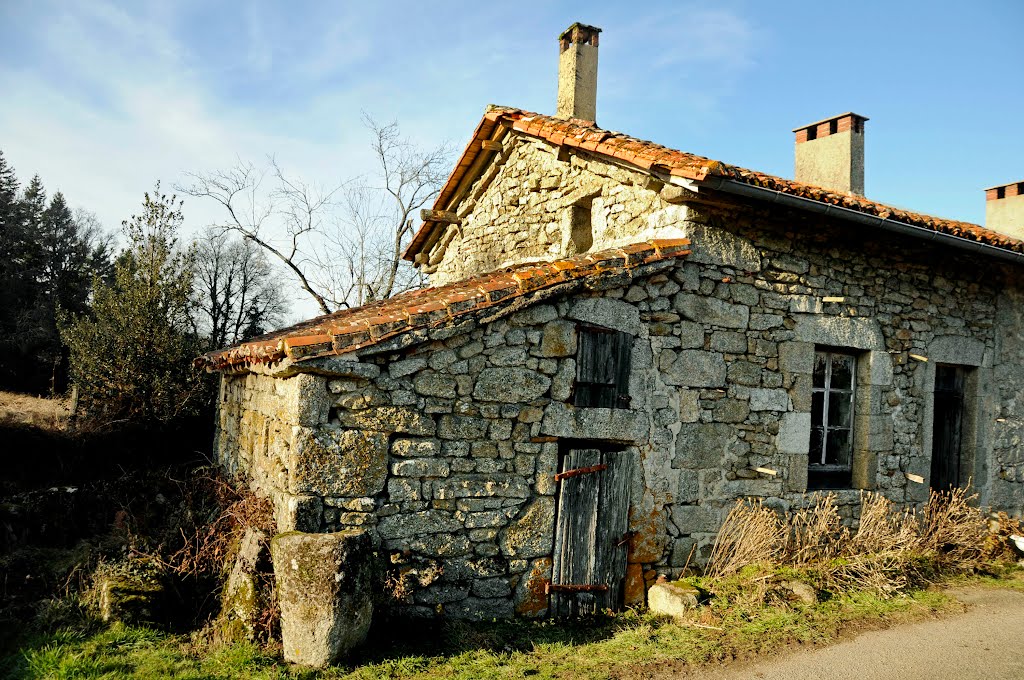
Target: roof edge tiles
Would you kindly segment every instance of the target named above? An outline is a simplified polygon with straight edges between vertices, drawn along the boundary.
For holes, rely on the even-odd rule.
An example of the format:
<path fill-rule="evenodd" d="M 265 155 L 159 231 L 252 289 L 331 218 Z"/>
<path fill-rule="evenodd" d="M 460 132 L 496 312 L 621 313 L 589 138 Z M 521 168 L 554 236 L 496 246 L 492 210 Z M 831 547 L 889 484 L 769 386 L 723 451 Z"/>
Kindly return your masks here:
<path fill-rule="evenodd" d="M 507 268 L 446 285 L 411 291 L 389 299 L 315 318 L 235 346 L 202 355 L 195 360 L 195 366 L 212 371 L 244 370 L 248 367 L 291 359 L 296 361 L 351 352 L 374 346 L 400 335 L 422 329 L 438 328 L 485 311 L 488 315 L 531 294 L 554 289 L 566 283 L 595 284 L 604 279 L 635 271 L 644 265 L 687 256 L 690 252 L 688 239 L 656 239 L 554 261 L 534 263 Z"/>
<path fill-rule="evenodd" d="M 647 172 L 666 172 L 673 176 L 700 182 L 716 177 L 724 178 L 825 204 L 834 205 L 893 221 L 946 234 L 955 238 L 982 243 L 1011 252 L 1024 253 L 1024 242 L 972 223 L 941 218 L 897 208 L 858 196 L 758 172 L 669 148 L 655 143 L 599 128 L 593 122 L 574 119 L 565 120 L 508 107 L 490 106 L 434 204 L 436 210 L 445 210 L 480 153 L 485 153 L 479 141 L 491 136 L 498 125 L 556 144 L 579 149 L 625 163 Z M 426 247 L 434 231 L 442 226 L 439 222 L 425 221 L 402 256 L 411 261 Z"/>

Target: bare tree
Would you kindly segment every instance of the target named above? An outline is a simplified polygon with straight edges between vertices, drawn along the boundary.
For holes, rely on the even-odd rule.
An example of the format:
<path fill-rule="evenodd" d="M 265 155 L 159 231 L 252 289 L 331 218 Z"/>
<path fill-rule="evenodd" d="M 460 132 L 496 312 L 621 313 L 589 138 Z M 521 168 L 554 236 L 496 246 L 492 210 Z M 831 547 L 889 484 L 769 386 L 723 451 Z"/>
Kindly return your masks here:
<path fill-rule="evenodd" d="M 450 149 L 446 144 L 426 152 L 403 137 L 396 122 L 381 125 L 364 115 L 364 122 L 372 137 L 371 145 L 378 168 L 371 176 L 354 178 L 336 187 L 327 188 L 286 175 L 272 157 L 263 169 L 242 161 L 229 170 L 203 174 L 191 173 L 192 184 L 179 189 L 192 196 L 213 199 L 225 209 L 226 220 L 214 226 L 221 231 L 235 231 L 283 263 L 323 313 L 388 297 L 423 284 L 417 272 L 400 258 L 412 235 L 414 215 L 436 197 L 448 172 Z"/>
<path fill-rule="evenodd" d="M 209 348 L 217 348 L 236 343 L 263 333 L 270 328 L 282 322 L 287 307 L 274 278 L 274 272 L 263 251 L 251 240 L 230 237 L 230 233 L 210 227 L 196 241 L 194 294 L 196 308 L 195 323 L 197 334 L 206 337 Z"/>

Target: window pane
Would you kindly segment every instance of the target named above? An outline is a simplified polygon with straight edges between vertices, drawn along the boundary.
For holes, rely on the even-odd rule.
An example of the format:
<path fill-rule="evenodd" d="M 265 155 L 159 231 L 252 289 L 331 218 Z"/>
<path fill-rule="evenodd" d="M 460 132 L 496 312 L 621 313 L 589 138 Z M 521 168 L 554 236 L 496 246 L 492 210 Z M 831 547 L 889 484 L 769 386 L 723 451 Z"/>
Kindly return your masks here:
<path fill-rule="evenodd" d="M 821 464 L 822 459 L 823 429 L 819 427 L 812 427 L 809 454 L 809 461 L 811 465 Z"/>
<path fill-rule="evenodd" d="M 852 393 L 834 391 L 829 393 L 829 411 L 828 426 L 837 427 L 849 428 L 851 425 L 852 403 Z"/>
<path fill-rule="evenodd" d="M 829 430 L 827 434 L 827 449 L 826 464 L 849 466 L 851 458 L 851 439 L 849 430 Z"/>
<path fill-rule="evenodd" d="M 854 368 L 854 357 L 850 355 L 838 354 L 832 354 L 832 365 L 831 388 L 848 389 L 851 387 Z"/>
<path fill-rule="evenodd" d="M 823 408 L 825 393 L 822 391 L 812 392 L 811 419 L 812 426 L 819 426 L 823 425 Z"/>
<path fill-rule="evenodd" d="M 828 354 L 823 352 L 816 352 L 815 356 L 813 372 L 813 386 L 821 388 L 825 387 L 826 375 L 826 364 L 828 360 Z"/>

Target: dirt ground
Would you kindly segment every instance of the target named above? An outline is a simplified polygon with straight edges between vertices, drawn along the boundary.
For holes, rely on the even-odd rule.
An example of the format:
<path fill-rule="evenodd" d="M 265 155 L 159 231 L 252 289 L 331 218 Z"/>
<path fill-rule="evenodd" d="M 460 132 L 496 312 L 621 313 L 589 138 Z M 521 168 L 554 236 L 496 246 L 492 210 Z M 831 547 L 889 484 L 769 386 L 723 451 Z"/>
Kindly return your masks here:
<path fill-rule="evenodd" d="M 969 606 L 964 614 L 866 633 L 833 646 L 725 668 L 698 670 L 687 674 L 665 675 L 660 680 L 680 679 L 693 680 L 792 680 L 796 678 L 813 678 L 819 680 L 1021 680 L 1024 676 L 1024 593 L 1000 589 L 970 589 L 951 592 Z"/>

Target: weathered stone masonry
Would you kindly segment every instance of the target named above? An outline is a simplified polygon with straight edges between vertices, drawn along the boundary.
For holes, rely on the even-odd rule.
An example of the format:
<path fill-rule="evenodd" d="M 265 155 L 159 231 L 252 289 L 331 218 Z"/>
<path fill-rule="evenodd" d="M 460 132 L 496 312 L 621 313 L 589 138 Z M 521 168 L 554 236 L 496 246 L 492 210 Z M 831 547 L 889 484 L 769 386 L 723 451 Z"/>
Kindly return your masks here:
<path fill-rule="evenodd" d="M 815 346 L 846 347 L 859 353 L 854 483 L 906 504 L 925 500 L 928 486 L 910 481 L 906 474 L 929 476 L 930 398 L 936 360 L 972 366 L 970 442 L 965 447 L 983 503 L 1021 511 L 1020 401 L 1023 388 L 1019 276 L 936 248 L 876 237 L 871 242 L 829 223 L 780 222 L 750 208 L 702 209 L 686 211 L 687 221 L 670 226 L 694 237 L 694 255 L 627 286 L 551 300 L 490 323 L 445 329 L 423 344 L 392 352 L 383 346 L 320 362 L 292 377 L 249 374 L 224 377 L 218 450 L 226 465 L 243 470 L 275 500 L 281 530 L 332 531 L 355 526 L 370 529 L 408 587 L 407 613 L 478 618 L 545 612 L 544 584 L 550 577 L 559 441 L 616 441 L 639 462 L 632 484 L 626 602 L 643 602 L 644 588 L 658 573 L 678 571 L 694 553 L 697 563 L 705 559 L 723 514 L 735 499 L 751 494 L 781 509 L 804 502 L 810 420 L 810 375 Z M 581 409 L 568 405 L 575 375 L 576 333 L 581 322 L 625 331 L 634 337 L 629 409 Z M 638 210 L 650 215 L 659 194 L 636 186 Z M 854 522 L 859 490 L 836 491 Z M 685 209 L 663 203 L 653 211 Z"/>
<path fill-rule="evenodd" d="M 958 365 L 964 377 L 960 468 L 988 507 L 1024 512 L 1024 283 L 1019 265 L 846 221 L 720 192 L 704 181 L 712 162 L 573 122 L 563 123 L 507 109 L 486 132 L 490 156 L 476 163 L 477 138 L 454 175 L 436 208 L 459 219 L 425 229 L 415 260 L 441 286 L 500 269 L 468 303 L 465 289 L 446 288 L 427 295 L 425 304 L 383 314 L 375 337 L 366 316 L 315 319 L 278 336 L 295 346 L 264 340 L 224 363 L 218 439 L 219 460 L 273 499 L 280 531 L 329 532 L 365 528 L 385 559 L 407 615 L 476 618 L 544 615 L 554 550 L 560 466 L 566 450 L 602 446 L 630 459 L 625 602 L 640 604 L 655 576 L 705 562 L 723 516 L 737 499 L 751 495 L 782 511 L 807 502 L 815 352 L 839 350 L 855 362 L 850 481 L 834 492 L 848 523 L 856 524 L 861 491 L 871 489 L 908 508 L 924 502 L 929 494 L 937 364 Z M 581 329 L 613 329 L 632 340 L 627 402 L 614 409 L 573 407 Z M 586 286 L 559 283 L 509 304 L 489 297 L 541 260 L 557 271 L 587 263 Z M 776 186 L 805 198 L 891 215 L 893 208 L 719 165 L 723 177 Z M 690 239 L 688 257 L 664 253 L 636 267 L 612 251 L 653 239 Z M 971 225 L 942 226 L 1006 250 L 1020 246 Z M 933 218 L 901 212 L 896 216 L 927 231 Z M 411 317 L 436 319 L 416 330 L 397 330 Z M 362 334 L 354 350 L 348 333 Z"/>

